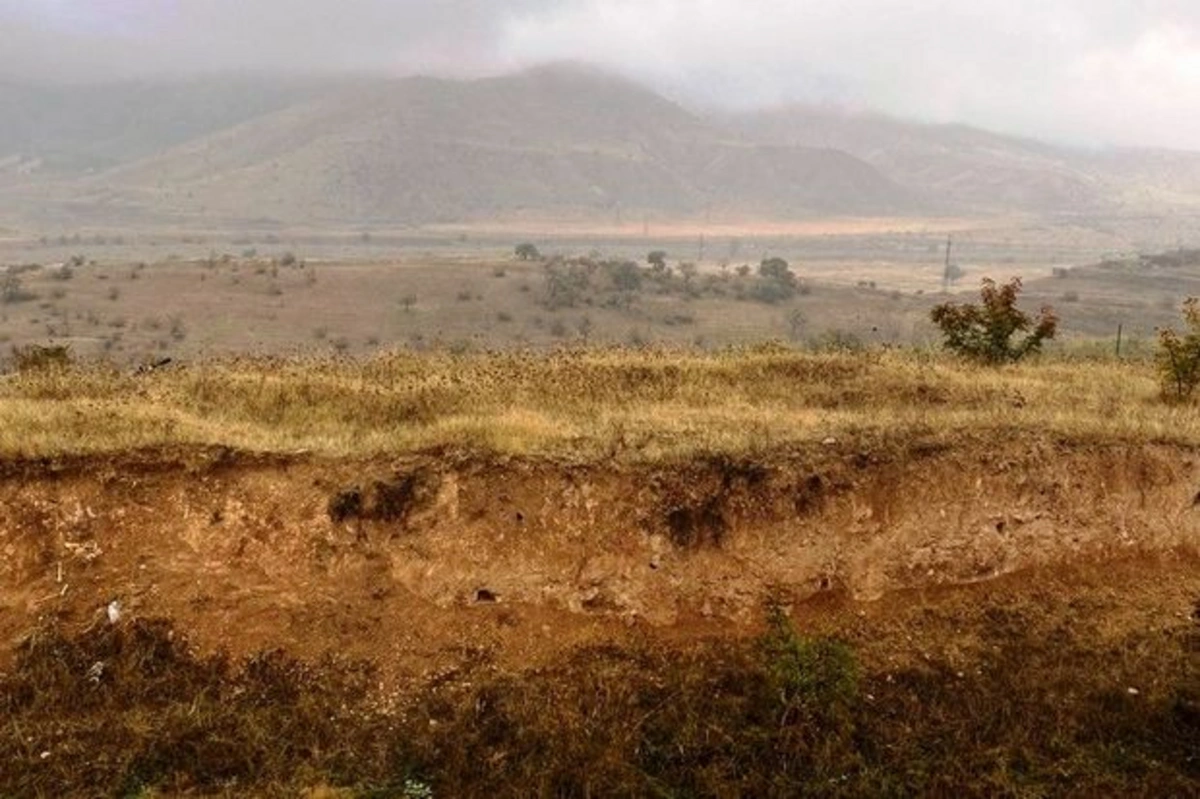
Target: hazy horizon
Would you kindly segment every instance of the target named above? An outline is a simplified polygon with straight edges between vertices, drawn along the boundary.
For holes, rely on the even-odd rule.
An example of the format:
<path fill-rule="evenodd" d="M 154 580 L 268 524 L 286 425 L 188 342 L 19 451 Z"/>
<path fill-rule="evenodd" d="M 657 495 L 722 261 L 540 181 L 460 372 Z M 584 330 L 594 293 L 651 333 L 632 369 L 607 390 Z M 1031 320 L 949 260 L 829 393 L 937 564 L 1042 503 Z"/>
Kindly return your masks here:
<path fill-rule="evenodd" d="M 373 0 L 256 0 L 0 0 L 0 78 L 25 82 L 96 82 L 175 79 L 218 74 L 365 75 L 470 77 L 505 73 L 560 60 L 592 64 L 635 80 L 692 106 L 740 110 L 800 103 L 838 106 L 934 123 L 960 123 L 1028 137 L 1079 145 L 1145 146 L 1200 150 L 1200 108 L 1188 99 L 1200 95 L 1200 6 L 1180 0 L 1072 0 L 1051 4 L 1020 0 L 951 3 L 944 0 L 869 0 L 790 3 L 779 0 L 640 0 L 444 0 L 438 3 Z"/>

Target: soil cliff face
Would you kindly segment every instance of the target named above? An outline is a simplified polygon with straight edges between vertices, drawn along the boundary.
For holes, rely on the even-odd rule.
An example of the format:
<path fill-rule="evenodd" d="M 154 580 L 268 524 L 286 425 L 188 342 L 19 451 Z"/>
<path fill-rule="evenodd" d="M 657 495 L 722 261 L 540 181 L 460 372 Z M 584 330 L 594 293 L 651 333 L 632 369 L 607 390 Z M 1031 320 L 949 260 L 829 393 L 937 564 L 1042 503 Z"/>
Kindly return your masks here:
<path fill-rule="evenodd" d="M 278 646 L 303 657 L 331 651 L 369 658 L 388 670 L 433 670 L 477 646 L 514 666 L 529 666 L 571 647 L 650 629 L 670 636 L 735 631 L 760 620 L 766 599 L 796 603 L 828 596 L 866 607 L 883 598 L 1040 570 L 1128 560 L 1130 556 L 1191 561 L 1200 557 L 1197 457 L 1191 450 L 1159 445 L 1085 445 L 1038 441 L 870 452 L 833 445 L 809 452 L 768 453 L 755 463 L 717 459 L 665 465 L 570 464 L 447 454 L 369 461 L 245 455 L 222 450 L 154 451 L 55 462 L 9 462 L 0 471 L 0 640 L 5 659 L 21 636 L 47 616 L 83 627 L 100 622 L 110 601 L 135 617 L 171 617 L 199 646 L 246 654 Z"/>

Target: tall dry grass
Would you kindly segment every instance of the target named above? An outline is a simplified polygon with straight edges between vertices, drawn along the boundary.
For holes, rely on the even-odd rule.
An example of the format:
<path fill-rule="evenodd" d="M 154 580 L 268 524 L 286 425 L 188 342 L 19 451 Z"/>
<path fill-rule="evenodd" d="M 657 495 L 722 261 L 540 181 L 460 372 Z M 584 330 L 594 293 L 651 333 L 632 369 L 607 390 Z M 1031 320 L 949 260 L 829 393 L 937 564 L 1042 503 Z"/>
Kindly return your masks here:
<path fill-rule="evenodd" d="M 1037 434 L 1085 440 L 1132 440 L 1200 443 L 1200 415 L 1193 406 L 1163 403 L 1151 364 L 1111 360 L 1051 358 L 996 369 L 980 368 L 933 352 L 903 351 L 812 353 L 765 346 L 712 354 L 666 350 L 589 349 L 549 353 L 393 354 L 364 359 L 237 359 L 203 362 L 136 376 L 100 364 L 33 370 L 0 378 L 0 455 L 7 457 L 101 452 L 162 445 L 221 445 L 262 452 L 308 451 L 338 456 L 409 452 L 444 446 L 531 456 L 660 460 L 706 453 L 744 454 L 819 443 L 829 438 L 874 441 L 913 436 L 939 441 L 968 435 Z"/>

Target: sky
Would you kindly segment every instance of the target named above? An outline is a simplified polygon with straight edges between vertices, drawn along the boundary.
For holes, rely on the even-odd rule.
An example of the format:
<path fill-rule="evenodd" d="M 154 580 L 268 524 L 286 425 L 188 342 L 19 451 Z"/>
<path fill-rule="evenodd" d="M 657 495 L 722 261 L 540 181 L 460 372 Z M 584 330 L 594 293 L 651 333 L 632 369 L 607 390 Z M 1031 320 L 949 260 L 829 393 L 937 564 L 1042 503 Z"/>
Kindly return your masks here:
<path fill-rule="evenodd" d="M 1066 143 L 1162 146 L 1200 150 L 1200 0 L 0 0 L 0 78 L 79 81 L 174 76 L 227 71 L 371 72 L 465 76 L 500 73 L 548 61 L 586 61 L 634 78 L 695 106 L 753 108 L 795 102 L 833 104 L 933 122 L 958 122 Z"/>

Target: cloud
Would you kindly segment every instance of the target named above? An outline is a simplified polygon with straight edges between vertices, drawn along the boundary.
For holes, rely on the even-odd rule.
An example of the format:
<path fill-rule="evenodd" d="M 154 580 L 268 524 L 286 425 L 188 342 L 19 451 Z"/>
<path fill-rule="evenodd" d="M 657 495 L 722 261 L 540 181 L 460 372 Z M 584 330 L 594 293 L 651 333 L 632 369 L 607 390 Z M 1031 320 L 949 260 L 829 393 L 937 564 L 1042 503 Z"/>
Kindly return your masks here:
<path fill-rule="evenodd" d="M 1084 143 L 1141 143 L 1200 148 L 1200 4 L 1192 0 L 535 0 L 0 0 L 0 73 L 57 79 L 151 76 L 232 70 L 431 72 L 470 75 L 561 59 L 596 62 L 698 104 L 745 107 L 797 101 L 838 103 L 934 121 L 960 121 L 1012 132 Z"/>
<path fill-rule="evenodd" d="M 1152 143 L 1200 149 L 1200 119 L 1193 98 L 1200 97 L 1200 4 L 1170 0 L 974 0 L 970 3 L 944 0 L 809 0 L 800 3 L 783 0 L 591 0 L 551 11 L 510 18 L 503 31 L 503 53 L 531 60 L 573 57 L 594 61 L 704 103 L 755 106 L 795 101 L 830 102 L 871 107 L 902 116 L 943 122 L 963 121 L 1019 133 L 1087 143 Z"/>
<path fill-rule="evenodd" d="M 538 5 L 538 0 L 235 0 L 0 0 L 0 74 L 74 80 L 172 75 L 241 70 L 308 72 L 369 70 L 407 73 L 422 71 L 469 73 L 497 67 L 494 44 L 503 18 Z"/>

